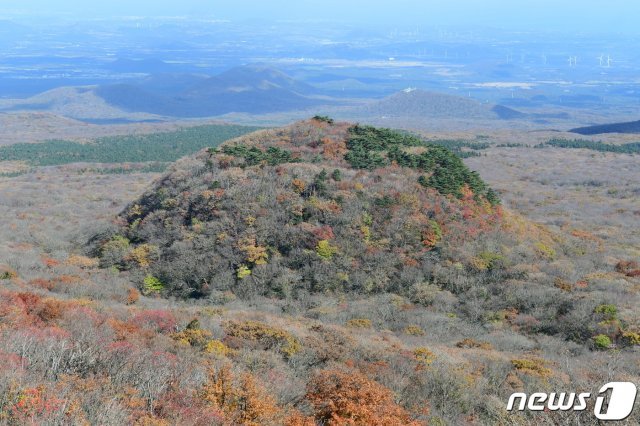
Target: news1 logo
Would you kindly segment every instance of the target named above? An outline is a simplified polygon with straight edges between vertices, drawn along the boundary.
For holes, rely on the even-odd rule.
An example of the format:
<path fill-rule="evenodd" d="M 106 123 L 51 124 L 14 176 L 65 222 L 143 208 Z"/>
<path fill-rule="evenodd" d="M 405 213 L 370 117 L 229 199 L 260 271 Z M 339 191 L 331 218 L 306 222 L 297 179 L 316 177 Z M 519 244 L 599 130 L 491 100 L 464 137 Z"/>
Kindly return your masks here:
<path fill-rule="evenodd" d="M 583 411 L 587 409 L 587 402 L 591 397 L 591 393 L 551 393 L 549 394 L 540 392 L 529 395 L 522 393 L 515 393 L 510 396 L 507 406 L 507 411 L 523 411 L 527 409 L 531 411 Z M 637 391 L 636 384 L 628 382 L 610 382 L 601 387 L 595 401 L 594 414 L 598 420 L 617 421 L 626 419 L 632 412 L 634 407 Z M 609 392 L 608 404 L 605 404 Z"/>

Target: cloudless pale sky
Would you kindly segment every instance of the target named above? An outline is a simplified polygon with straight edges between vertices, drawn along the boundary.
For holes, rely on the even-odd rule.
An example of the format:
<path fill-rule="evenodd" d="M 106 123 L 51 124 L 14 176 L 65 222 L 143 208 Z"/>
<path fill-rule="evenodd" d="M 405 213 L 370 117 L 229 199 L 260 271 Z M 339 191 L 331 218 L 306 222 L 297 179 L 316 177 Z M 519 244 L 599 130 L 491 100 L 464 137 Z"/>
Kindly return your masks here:
<path fill-rule="evenodd" d="M 565 29 L 573 31 L 600 32 L 632 31 L 639 32 L 637 21 L 640 16 L 640 2 L 633 0 L 396 0 L 389 1 L 345 0 L 237 0 L 230 1 L 202 0 L 178 0 L 172 1 L 154 0 L 112 0 L 95 2 L 84 0 L 0 0 L 0 16 L 8 11 L 20 11 L 23 16 L 34 14 L 44 15 L 59 14 L 80 18 L 133 15 L 143 16 L 190 15 L 198 16 L 211 15 L 220 19 L 240 20 L 249 19 L 262 19 L 266 21 L 297 19 L 316 19 L 378 24 L 385 23 L 392 25 L 411 24 L 438 25 L 484 25 L 497 27 L 531 29 Z"/>

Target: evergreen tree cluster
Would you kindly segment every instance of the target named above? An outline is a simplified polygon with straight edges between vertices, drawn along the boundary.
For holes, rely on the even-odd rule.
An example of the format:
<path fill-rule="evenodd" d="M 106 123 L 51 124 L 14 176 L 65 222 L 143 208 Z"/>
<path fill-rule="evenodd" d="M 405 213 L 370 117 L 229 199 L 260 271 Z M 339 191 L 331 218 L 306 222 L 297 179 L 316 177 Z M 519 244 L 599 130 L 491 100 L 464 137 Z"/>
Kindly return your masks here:
<path fill-rule="evenodd" d="M 192 154 L 206 147 L 216 146 L 226 141 L 259 130 L 255 127 L 228 125 L 206 125 L 182 129 L 175 131 L 141 135 L 137 135 L 102 137 L 88 143 L 81 143 L 63 140 L 54 140 L 41 143 L 23 143 L 0 147 L 0 161 L 24 161 L 34 166 L 49 166 L 81 162 L 102 163 L 168 162 L 172 162 L 184 156 Z"/>
<path fill-rule="evenodd" d="M 285 163 L 297 162 L 298 160 L 294 159 L 290 151 L 275 147 L 269 147 L 265 152 L 255 146 L 249 147 L 245 145 L 230 145 L 222 148 L 222 152 L 225 154 L 243 158 L 246 166 L 254 166 L 265 162 L 272 166 Z"/>
<path fill-rule="evenodd" d="M 461 197 L 463 188 L 467 186 L 478 197 L 483 197 L 493 205 L 500 204 L 496 193 L 485 184 L 477 173 L 468 169 L 459 156 L 443 146 L 425 142 L 416 136 L 394 130 L 355 125 L 349 131 L 349 139 L 346 144 L 350 151 L 345 155 L 345 159 L 353 168 L 370 170 L 388 165 L 393 162 L 401 166 L 419 170 L 431 176 L 422 175 L 419 181 L 423 186 L 434 188 L 442 194 Z M 410 147 L 419 147 L 424 148 L 424 152 L 416 154 L 404 150 Z"/>
<path fill-rule="evenodd" d="M 560 148 L 586 149 L 603 152 L 621 153 L 628 154 L 633 154 L 640 153 L 640 142 L 629 143 L 618 145 L 610 144 L 599 141 L 594 141 L 579 139 L 568 140 L 568 139 L 555 138 L 550 140 L 545 144 L 536 145 L 539 149 L 548 146 Z"/>

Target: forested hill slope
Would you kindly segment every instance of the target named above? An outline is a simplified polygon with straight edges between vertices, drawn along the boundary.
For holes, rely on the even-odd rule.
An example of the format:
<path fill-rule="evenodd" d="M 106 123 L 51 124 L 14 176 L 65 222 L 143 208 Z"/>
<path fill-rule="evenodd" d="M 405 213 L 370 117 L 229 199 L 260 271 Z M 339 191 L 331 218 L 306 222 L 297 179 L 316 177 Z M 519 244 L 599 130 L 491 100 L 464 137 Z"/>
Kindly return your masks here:
<path fill-rule="evenodd" d="M 610 286 L 589 285 L 587 280 L 602 276 L 601 250 L 597 241 L 584 233 L 554 234 L 502 207 L 495 193 L 452 152 L 406 133 L 333 121 L 323 116 L 286 127 L 255 132 L 184 158 L 118 216 L 115 227 L 91 239 L 93 254 L 100 257 L 101 266 L 125 271 L 145 295 L 196 299 L 215 304 L 230 297 L 248 300 L 283 299 L 291 309 L 313 309 L 313 301 L 327 295 L 334 300 L 359 300 L 390 292 L 428 310 L 462 320 L 465 326 L 507 324 L 518 334 L 535 336 L 543 334 L 601 349 L 614 344 L 627 347 L 638 335 L 619 321 Z"/>
<path fill-rule="evenodd" d="M 315 292 L 338 291 L 370 292 L 401 291 L 427 279 L 426 272 L 442 253 L 474 239 L 496 226 L 500 217 L 499 201 L 491 189 L 456 156 L 445 148 L 427 144 L 415 136 L 390 130 L 339 123 L 320 117 L 283 128 L 257 132 L 182 160 L 151 190 L 131 205 L 120 217 L 121 227 L 111 235 L 101 236 L 96 240 L 103 265 L 133 270 L 146 290 L 184 297 L 206 297 L 212 290 L 227 290 L 285 296 L 300 290 Z"/>

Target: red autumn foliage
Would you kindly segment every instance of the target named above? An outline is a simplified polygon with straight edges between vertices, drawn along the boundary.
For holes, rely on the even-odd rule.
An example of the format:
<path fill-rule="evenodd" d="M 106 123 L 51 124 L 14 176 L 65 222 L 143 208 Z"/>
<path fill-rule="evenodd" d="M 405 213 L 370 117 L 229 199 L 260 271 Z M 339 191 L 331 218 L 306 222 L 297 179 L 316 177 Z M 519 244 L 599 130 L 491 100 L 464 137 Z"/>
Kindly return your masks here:
<path fill-rule="evenodd" d="M 43 384 L 39 386 L 25 389 L 19 392 L 17 400 L 8 410 L 11 417 L 19 424 L 39 424 L 45 421 L 64 406 L 65 401 L 54 396 L 54 393 L 47 390 Z"/>
<path fill-rule="evenodd" d="M 616 271 L 620 273 L 624 274 L 629 277 L 636 277 L 640 276 L 640 264 L 636 261 L 619 261 L 616 265 Z"/>
<path fill-rule="evenodd" d="M 170 311 L 162 310 L 145 310 L 135 315 L 132 322 L 144 328 L 147 328 L 160 333 L 170 333 L 176 331 L 177 321 L 174 315 Z"/>
<path fill-rule="evenodd" d="M 23 308 L 27 314 L 31 314 L 38 310 L 42 298 L 38 295 L 33 293 L 25 292 L 21 292 L 16 295 L 18 299 L 22 302 Z"/>
<path fill-rule="evenodd" d="M 161 397 L 158 401 L 154 412 L 162 419 L 171 419 L 172 423 L 177 424 L 195 426 L 208 426 L 214 424 L 223 424 L 225 421 L 225 414 L 220 408 L 206 404 L 192 392 L 185 391 L 175 387 L 170 387 Z"/>
<path fill-rule="evenodd" d="M 327 225 L 322 226 L 318 227 L 313 231 L 314 236 L 319 240 L 330 240 L 334 238 L 334 233 L 332 227 Z"/>
<path fill-rule="evenodd" d="M 51 280 L 44 279 L 40 278 L 39 278 L 29 281 L 29 285 L 35 287 L 50 291 L 54 288 L 55 283 Z"/>
<path fill-rule="evenodd" d="M 22 367 L 27 362 L 23 358 L 16 354 L 12 353 L 7 353 L 3 351 L 0 351 L 0 369 L 7 369 L 16 370 Z"/>

